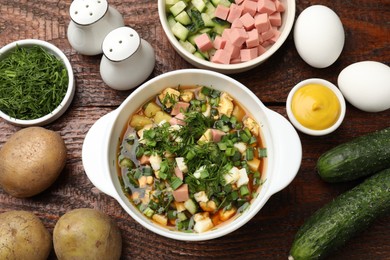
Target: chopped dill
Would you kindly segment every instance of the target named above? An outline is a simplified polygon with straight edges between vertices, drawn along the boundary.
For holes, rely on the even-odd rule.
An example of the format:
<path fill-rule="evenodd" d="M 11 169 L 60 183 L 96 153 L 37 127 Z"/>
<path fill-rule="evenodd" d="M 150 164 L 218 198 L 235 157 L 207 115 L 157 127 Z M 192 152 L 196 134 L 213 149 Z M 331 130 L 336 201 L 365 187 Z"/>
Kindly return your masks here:
<path fill-rule="evenodd" d="M 18 46 L 9 54 L 0 54 L 1 56 L 6 55 L 0 62 L 0 110 L 11 117 L 24 120 L 36 119 L 51 113 L 62 101 L 67 91 L 68 81 L 68 75 L 64 64 L 56 57 L 39 46 L 25 47 Z"/>

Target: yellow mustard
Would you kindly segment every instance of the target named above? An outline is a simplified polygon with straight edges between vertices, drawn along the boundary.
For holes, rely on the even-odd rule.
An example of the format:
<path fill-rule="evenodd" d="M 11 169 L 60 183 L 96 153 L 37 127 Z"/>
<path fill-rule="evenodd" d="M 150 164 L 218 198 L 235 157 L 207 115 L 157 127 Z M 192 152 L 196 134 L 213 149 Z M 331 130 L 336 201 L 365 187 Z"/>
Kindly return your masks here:
<path fill-rule="evenodd" d="M 315 130 L 324 130 L 336 123 L 340 115 L 341 109 L 340 103 L 335 93 L 325 86 L 318 84 L 309 84 L 302 87 L 295 92 L 292 98 L 291 108 L 292 112 L 299 123 L 308 128 Z"/>

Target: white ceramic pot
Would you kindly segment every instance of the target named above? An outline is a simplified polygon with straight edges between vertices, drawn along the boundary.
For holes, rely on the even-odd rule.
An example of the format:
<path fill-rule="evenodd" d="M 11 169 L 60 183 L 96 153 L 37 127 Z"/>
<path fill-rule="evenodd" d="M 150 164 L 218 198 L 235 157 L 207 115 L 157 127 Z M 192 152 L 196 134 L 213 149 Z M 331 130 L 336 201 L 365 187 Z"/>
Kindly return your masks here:
<path fill-rule="evenodd" d="M 100 65 L 100 73 L 103 80 L 109 87 L 119 90 L 128 90 L 133 88 L 144 82 L 154 69 L 155 61 L 155 54 L 151 45 L 146 41 L 140 38 L 139 34 L 133 29 L 129 27 L 120 27 L 110 32 L 105 38 L 102 45 L 103 55 Z"/>
<path fill-rule="evenodd" d="M 257 214 L 271 196 L 286 187 L 294 178 L 299 170 L 302 154 L 301 142 L 297 133 L 291 124 L 281 115 L 265 107 L 263 103 L 247 88 L 237 81 L 223 74 L 207 70 L 188 69 L 169 72 L 153 78 L 139 87 L 115 110 L 99 119 L 91 128 L 85 138 L 82 150 L 82 160 L 85 171 L 89 179 L 99 190 L 116 199 L 126 212 L 134 219 L 148 229 L 160 235 L 174 239 L 188 241 L 198 241 L 211 239 L 223 236 L 241 227 Z M 187 233 L 169 230 L 153 222 L 138 211 L 126 197 L 121 188 L 116 167 L 116 161 L 118 141 L 130 116 L 150 98 L 159 93 L 167 87 L 174 87 L 180 84 L 187 86 L 200 85 L 211 86 L 215 89 L 225 91 L 246 108 L 260 125 L 267 150 L 267 165 L 265 173 L 266 181 L 260 190 L 257 198 L 252 201 L 251 206 L 239 216 L 224 224 L 204 233 Z"/>
<path fill-rule="evenodd" d="M 68 40 L 72 47 L 81 54 L 88 55 L 97 55 L 102 53 L 102 43 L 106 35 L 111 31 L 119 27 L 124 26 L 124 21 L 122 15 L 117 10 L 110 6 L 106 0 L 102 0 L 98 1 L 94 0 L 74 0 L 69 9 L 71 20 L 68 26 L 67 35 Z"/>

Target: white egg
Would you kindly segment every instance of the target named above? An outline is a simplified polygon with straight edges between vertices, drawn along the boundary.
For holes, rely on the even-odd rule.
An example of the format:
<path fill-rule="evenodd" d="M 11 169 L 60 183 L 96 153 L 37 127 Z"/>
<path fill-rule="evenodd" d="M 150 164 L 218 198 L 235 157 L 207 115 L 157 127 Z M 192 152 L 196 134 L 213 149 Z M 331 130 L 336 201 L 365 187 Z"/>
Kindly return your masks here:
<path fill-rule="evenodd" d="M 324 68 L 333 64 L 338 58 L 343 50 L 345 39 L 344 29 L 341 21 L 337 14 L 331 9 L 322 5 L 314 5 L 305 9 L 298 17 L 295 23 L 294 32 L 294 42 L 299 55 L 307 63 L 313 67 L 320 68 Z"/>
<path fill-rule="evenodd" d="M 342 93 L 348 102 L 359 109 L 368 112 L 379 112 L 390 108 L 390 67 L 382 63 L 374 61 L 360 61 L 362 62 L 353 63 L 342 70 L 338 77 L 338 85 Z"/>

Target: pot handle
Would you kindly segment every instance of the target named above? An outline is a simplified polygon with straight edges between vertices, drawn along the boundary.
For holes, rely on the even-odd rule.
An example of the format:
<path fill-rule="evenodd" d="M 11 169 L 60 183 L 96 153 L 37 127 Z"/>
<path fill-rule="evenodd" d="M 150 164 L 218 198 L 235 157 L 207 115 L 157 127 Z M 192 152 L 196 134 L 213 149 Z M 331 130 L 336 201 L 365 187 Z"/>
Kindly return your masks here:
<path fill-rule="evenodd" d="M 107 152 L 105 150 L 104 140 L 107 139 L 109 127 L 116 113 L 113 111 L 103 116 L 94 123 L 88 132 L 84 140 L 82 148 L 82 161 L 85 172 L 87 176 L 94 186 L 104 193 L 112 197 L 116 198 L 116 192 L 111 179 L 110 179 L 108 166 L 107 165 L 105 156 Z"/>
<path fill-rule="evenodd" d="M 273 177 L 271 188 L 271 194 L 279 192 L 292 182 L 299 170 L 302 158 L 302 145 L 298 134 L 295 129 L 286 118 L 274 111 L 270 110 L 269 111 L 268 115 L 270 119 L 269 122 L 271 126 L 271 135 L 273 136 L 274 146 L 274 150 L 276 151 L 273 156 L 275 156 L 274 164 L 275 174 Z"/>

